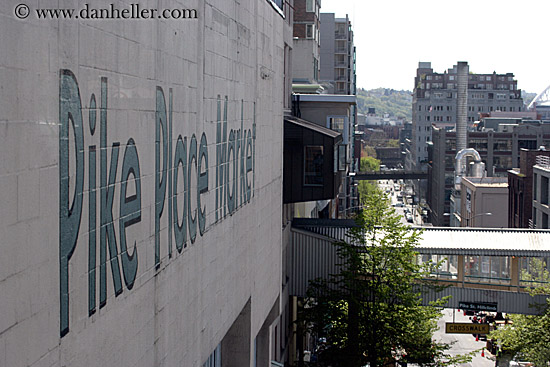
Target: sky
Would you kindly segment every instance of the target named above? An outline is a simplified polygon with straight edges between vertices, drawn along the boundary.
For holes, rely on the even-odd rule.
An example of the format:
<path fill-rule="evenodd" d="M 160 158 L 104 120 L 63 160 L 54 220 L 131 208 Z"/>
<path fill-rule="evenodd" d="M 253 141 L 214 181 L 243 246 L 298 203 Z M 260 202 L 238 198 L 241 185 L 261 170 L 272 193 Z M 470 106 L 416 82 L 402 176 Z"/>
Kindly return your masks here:
<path fill-rule="evenodd" d="M 344 17 L 348 13 L 354 32 L 354 41 L 357 52 L 357 84 L 359 88 L 371 89 L 381 87 L 402 90 L 412 90 L 419 61 L 431 62 L 434 72 L 443 72 L 460 61 L 468 61 L 472 73 L 514 73 L 520 89 L 532 93 L 539 93 L 550 85 L 550 4 L 550 0 L 386 0 L 321 0 L 321 13 L 335 13 L 336 17 Z"/>

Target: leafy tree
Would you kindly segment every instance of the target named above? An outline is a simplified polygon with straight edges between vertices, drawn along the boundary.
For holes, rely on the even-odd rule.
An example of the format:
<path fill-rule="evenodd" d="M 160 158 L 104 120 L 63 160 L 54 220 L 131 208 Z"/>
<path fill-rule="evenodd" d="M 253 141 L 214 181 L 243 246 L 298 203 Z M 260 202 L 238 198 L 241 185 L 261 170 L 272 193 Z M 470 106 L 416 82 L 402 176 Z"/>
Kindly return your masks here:
<path fill-rule="evenodd" d="M 380 169 L 380 160 L 377 159 L 371 156 L 367 156 L 365 157 L 361 157 L 360 166 L 360 171 L 379 171 Z"/>
<path fill-rule="evenodd" d="M 550 361 L 550 299 L 547 298 L 546 304 L 533 306 L 541 308 L 542 316 L 524 315 L 509 315 L 512 323 L 500 327 L 491 333 L 489 337 L 497 340 L 500 344 L 503 353 L 512 356 L 519 353 L 526 359 L 533 362 L 537 366 L 547 366 Z M 550 274 L 545 261 L 538 258 L 531 258 L 529 261 L 529 270 L 523 269 L 521 273 L 521 280 L 526 281 L 537 286 L 530 288 L 530 294 L 550 294 Z"/>
<path fill-rule="evenodd" d="M 445 366 L 467 360 L 467 356 L 450 357 L 446 352 L 450 345 L 434 342 L 432 338 L 437 326 L 437 320 L 441 316 L 439 306 L 443 305 L 443 300 L 428 306 L 422 306 L 417 286 L 428 273 L 428 268 L 417 264 L 413 261 L 416 255 L 414 248 L 419 239 L 420 232 L 411 230 L 400 222 L 399 217 L 388 204 L 387 197 L 378 189 L 365 200 L 365 208 L 357 217 L 357 227 L 350 230 L 348 234 L 350 241 L 336 243 L 340 260 L 339 272 L 328 279 L 318 279 L 311 283 L 301 317 L 314 335 L 326 338 L 326 347 L 319 356 L 321 365 L 356 367 L 370 363 L 371 367 L 395 365 L 396 360 L 412 362 L 425 366 Z"/>
<path fill-rule="evenodd" d="M 371 181 L 361 180 L 358 184 L 358 190 L 361 201 L 365 198 L 368 197 L 378 190 L 378 187 L 376 181 Z M 360 171 L 380 171 L 380 160 L 370 156 L 366 156 L 361 158 L 360 165 Z"/>
<path fill-rule="evenodd" d="M 376 157 L 376 152 L 374 147 L 367 145 L 363 148 L 363 154 L 361 155 L 365 156 Z"/>

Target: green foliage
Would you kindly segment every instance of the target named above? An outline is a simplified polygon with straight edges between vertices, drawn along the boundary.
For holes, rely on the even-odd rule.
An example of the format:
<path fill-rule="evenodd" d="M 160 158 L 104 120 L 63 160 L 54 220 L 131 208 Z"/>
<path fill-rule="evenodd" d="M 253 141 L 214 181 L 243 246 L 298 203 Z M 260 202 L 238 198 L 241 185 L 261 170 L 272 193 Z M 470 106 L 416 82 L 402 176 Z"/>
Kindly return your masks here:
<path fill-rule="evenodd" d="M 412 120 L 412 97 L 410 91 L 399 91 L 391 89 L 380 88 L 371 90 L 360 89 L 357 92 L 357 100 L 358 112 L 364 114 L 368 113 L 368 108 L 375 108 L 377 115 L 381 116 L 387 113 L 388 114 L 397 118 L 402 117 L 408 120 Z"/>
<path fill-rule="evenodd" d="M 301 319 L 314 335 L 327 338 L 326 348 L 319 356 L 322 365 L 358 367 L 370 363 L 370 367 L 387 366 L 399 359 L 424 366 L 444 366 L 469 359 L 462 356 L 450 357 L 446 352 L 450 345 L 433 342 L 432 336 L 437 327 L 437 320 L 441 316 L 439 307 L 446 301 L 442 300 L 430 306 L 422 306 L 417 286 L 428 274 L 428 268 L 413 262 L 416 254 L 414 248 L 419 239 L 420 231 L 413 231 L 400 222 L 400 218 L 390 206 L 387 197 L 379 190 L 373 190 L 364 202 L 364 209 L 357 217 L 358 227 L 348 231 L 349 241 L 335 243 L 340 261 L 339 272 L 328 279 L 318 279 L 310 284 Z"/>
<path fill-rule="evenodd" d="M 360 171 L 379 171 L 380 169 L 380 160 L 377 159 L 371 156 L 367 156 L 365 157 L 361 157 L 360 166 Z"/>
<path fill-rule="evenodd" d="M 369 181 L 361 180 L 358 184 L 358 189 L 360 200 L 363 201 L 363 199 L 375 194 L 379 190 L 376 181 Z M 380 160 L 370 156 L 366 156 L 361 158 L 360 165 L 360 171 L 380 171 Z"/>
<path fill-rule="evenodd" d="M 532 362 L 537 366 L 547 366 L 550 361 L 550 299 L 547 298 L 546 304 L 534 306 L 541 308 L 542 316 L 522 315 L 509 315 L 512 322 L 511 324 L 502 326 L 490 333 L 490 338 L 496 339 L 501 344 L 503 353 L 511 355 L 519 354 L 523 355 L 524 359 Z M 529 261 L 529 271 L 522 269 L 521 276 L 521 280 L 530 282 L 533 286 L 529 289 L 532 295 L 539 294 L 550 294 L 550 274 L 544 260 L 537 258 L 531 258 Z"/>
<path fill-rule="evenodd" d="M 399 147 L 399 140 L 395 139 L 388 139 L 385 146 L 388 147 Z"/>
<path fill-rule="evenodd" d="M 550 359 L 550 313 L 548 310 L 550 305 L 547 299 L 546 310 L 542 316 L 522 315 L 510 315 L 512 324 L 505 325 L 492 332 L 489 337 L 497 340 L 501 344 L 502 352 L 512 356 L 518 353 L 522 354 L 525 360 L 531 361 L 538 367 L 546 366 Z"/>
<path fill-rule="evenodd" d="M 376 152 L 374 147 L 372 146 L 366 145 L 363 149 L 363 154 L 361 154 L 365 156 L 376 157 Z"/>

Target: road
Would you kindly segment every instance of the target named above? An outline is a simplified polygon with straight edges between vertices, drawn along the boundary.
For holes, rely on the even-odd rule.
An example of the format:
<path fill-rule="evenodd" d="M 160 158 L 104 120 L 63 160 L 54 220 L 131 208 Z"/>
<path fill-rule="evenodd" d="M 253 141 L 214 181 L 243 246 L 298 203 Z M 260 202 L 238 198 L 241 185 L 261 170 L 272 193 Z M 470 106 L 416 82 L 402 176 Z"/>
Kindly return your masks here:
<path fill-rule="evenodd" d="M 442 312 L 443 316 L 439 319 L 438 324 L 439 330 L 433 335 L 437 341 L 452 344 L 451 348 L 448 352 L 452 355 L 465 354 L 476 350 L 480 350 L 487 345 L 485 341 L 476 341 L 472 334 L 445 334 L 445 322 L 453 322 L 453 309 L 444 309 Z M 408 203 L 405 197 L 403 206 L 395 206 L 401 205 L 397 198 L 404 186 L 397 180 L 378 180 L 379 187 L 386 192 L 390 199 L 392 205 L 396 211 L 401 217 L 401 222 L 405 224 L 423 226 L 421 217 L 413 207 L 412 203 Z M 457 365 L 457 367 L 493 367 L 495 364 L 495 357 L 485 350 L 483 358 L 480 351 L 476 353 L 471 362 Z M 454 322 L 471 322 L 468 316 L 464 316 L 462 312 L 454 311 Z M 407 208 L 413 215 L 413 223 L 406 221 L 404 212 Z"/>
<path fill-rule="evenodd" d="M 388 196 L 390 200 L 391 204 L 394 208 L 397 214 L 401 215 L 401 222 L 404 224 L 415 225 L 422 226 L 422 220 L 420 215 L 417 211 L 415 206 L 411 202 L 407 201 L 406 195 L 412 193 L 402 191 L 405 187 L 402 180 L 379 180 L 378 185 Z M 413 222 L 408 222 L 405 217 L 405 210 L 409 211 L 413 217 Z M 398 201 L 398 195 L 402 195 L 402 199 Z"/>
<path fill-rule="evenodd" d="M 445 322 L 453 322 L 453 309 L 444 309 L 442 311 L 443 315 L 438 322 L 439 331 L 434 334 L 435 339 L 440 342 L 449 343 L 447 344 L 454 343 L 450 350 L 450 354 L 453 355 L 464 354 L 485 347 L 486 343 L 485 341 L 476 341 L 472 334 L 445 334 Z M 481 352 L 477 352 L 471 362 L 456 365 L 462 367 L 493 367 L 495 364 L 495 357 L 493 356 L 485 350 L 485 357 L 481 357 Z M 455 311 L 455 322 L 471 322 L 468 316 L 464 316 L 462 312 Z"/>

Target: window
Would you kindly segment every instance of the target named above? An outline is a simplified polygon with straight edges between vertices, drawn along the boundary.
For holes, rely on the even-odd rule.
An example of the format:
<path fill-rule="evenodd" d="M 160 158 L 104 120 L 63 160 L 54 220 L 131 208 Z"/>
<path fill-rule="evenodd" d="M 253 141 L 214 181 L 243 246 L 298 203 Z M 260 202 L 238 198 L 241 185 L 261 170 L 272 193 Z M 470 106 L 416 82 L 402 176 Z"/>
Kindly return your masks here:
<path fill-rule="evenodd" d="M 548 177 L 542 176 L 541 175 L 540 199 L 540 203 L 543 204 L 548 205 L 549 203 L 549 181 Z"/>
<path fill-rule="evenodd" d="M 280 10 L 280 14 L 283 15 L 283 0 L 268 0 L 268 2 L 275 6 Z"/>
<path fill-rule="evenodd" d="M 445 142 L 446 150 L 456 151 L 456 139 L 454 138 L 450 139 L 446 139 Z"/>
<path fill-rule="evenodd" d="M 330 129 L 342 133 L 344 130 L 345 117 L 331 117 L 330 120 Z"/>
<path fill-rule="evenodd" d="M 322 186 L 324 182 L 323 181 L 323 168 L 324 164 L 323 153 L 323 146 L 304 146 L 304 185 L 313 186 Z"/>
<path fill-rule="evenodd" d="M 221 358 L 221 344 L 219 344 L 209 357 L 205 363 L 204 362 L 203 367 L 221 367 L 222 363 Z"/>
<path fill-rule="evenodd" d="M 511 151 L 512 149 L 512 141 L 508 139 L 495 139 L 493 143 L 493 150 L 496 151 Z"/>
<path fill-rule="evenodd" d="M 449 75 L 449 79 L 450 81 L 454 81 L 455 80 L 455 76 L 453 75 Z"/>
<path fill-rule="evenodd" d="M 338 170 L 340 171 L 344 171 L 346 170 L 347 150 L 347 146 L 345 145 L 339 145 L 338 148 Z"/>
<path fill-rule="evenodd" d="M 495 156 L 493 159 L 493 164 L 495 169 L 511 169 L 512 167 L 512 157 L 510 156 Z"/>
<path fill-rule="evenodd" d="M 306 12 L 315 12 L 315 6 L 314 2 L 317 0 L 306 0 Z"/>
<path fill-rule="evenodd" d="M 537 186 L 538 176 L 535 172 L 533 175 L 533 186 L 534 184 L 533 193 L 534 197 L 533 198 L 536 202 L 538 199 Z"/>
<path fill-rule="evenodd" d="M 314 25 L 312 24 L 306 24 L 306 38 L 311 39 L 314 37 Z"/>
<path fill-rule="evenodd" d="M 470 138 L 469 141 L 469 147 L 472 148 L 473 148 L 478 151 L 487 151 L 487 141 L 486 139 Z"/>

